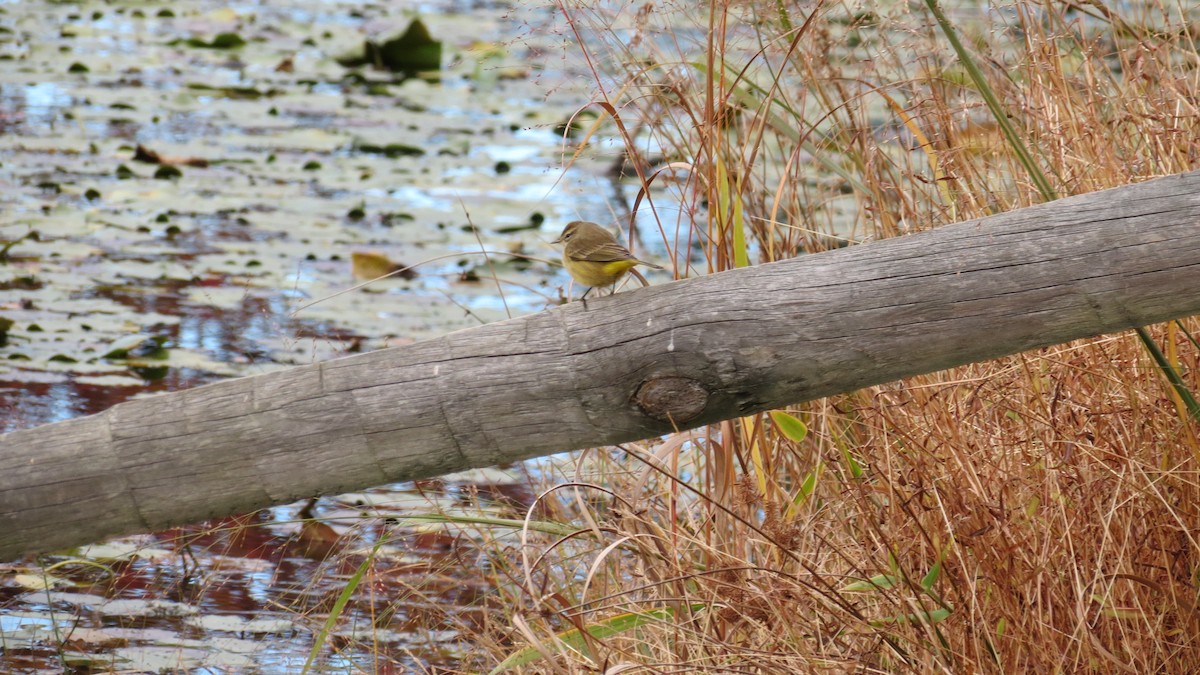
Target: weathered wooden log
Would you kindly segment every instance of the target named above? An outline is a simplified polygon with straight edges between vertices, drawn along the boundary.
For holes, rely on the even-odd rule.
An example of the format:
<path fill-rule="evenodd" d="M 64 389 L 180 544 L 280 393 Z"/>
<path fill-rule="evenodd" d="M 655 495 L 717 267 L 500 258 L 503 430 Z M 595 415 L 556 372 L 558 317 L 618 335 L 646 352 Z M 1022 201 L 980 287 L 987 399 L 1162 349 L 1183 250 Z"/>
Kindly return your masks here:
<path fill-rule="evenodd" d="M 425 342 L 119 404 L 101 414 L 0 436 L 0 559 L 94 541 L 106 535 L 154 530 L 328 493 L 425 477 L 573 449 L 635 440 L 949 367 L 1200 312 L 1200 176 L 1198 172 L 1086 195 L 895 239 L 620 294 L 450 334 Z"/>

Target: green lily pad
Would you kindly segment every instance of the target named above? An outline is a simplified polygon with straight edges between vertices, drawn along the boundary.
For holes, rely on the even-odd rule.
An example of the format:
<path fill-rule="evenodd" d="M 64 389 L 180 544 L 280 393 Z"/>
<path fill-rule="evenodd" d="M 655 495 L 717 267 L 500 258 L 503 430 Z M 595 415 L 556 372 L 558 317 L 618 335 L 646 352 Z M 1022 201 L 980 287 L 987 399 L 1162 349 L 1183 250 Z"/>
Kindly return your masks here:
<path fill-rule="evenodd" d="M 116 340 L 109 345 L 109 350 L 103 354 L 102 358 L 109 360 L 128 359 L 132 358 L 141 359 L 165 359 L 168 355 L 167 351 L 163 346 L 166 341 L 166 337 L 139 334 L 125 336 Z"/>
<path fill-rule="evenodd" d="M 230 32 L 219 33 L 210 40 L 206 40 L 194 37 L 190 38 L 174 40 L 168 43 L 173 46 L 184 45 L 195 48 L 224 50 L 239 49 L 245 46 L 247 43 L 240 35 Z"/>
<path fill-rule="evenodd" d="M 433 39 L 425 23 L 418 18 L 412 21 L 404 33 L 399 36 L 380 43 L 369 41 L 364 42 L 362 53 L 338 58 L 339 63 L 347 67 L 360 67 L 366 65 L 394 72 L 413 74 L 424 71 L 435 71 L 440 70 L 443 46 L 441 41 Z"/>

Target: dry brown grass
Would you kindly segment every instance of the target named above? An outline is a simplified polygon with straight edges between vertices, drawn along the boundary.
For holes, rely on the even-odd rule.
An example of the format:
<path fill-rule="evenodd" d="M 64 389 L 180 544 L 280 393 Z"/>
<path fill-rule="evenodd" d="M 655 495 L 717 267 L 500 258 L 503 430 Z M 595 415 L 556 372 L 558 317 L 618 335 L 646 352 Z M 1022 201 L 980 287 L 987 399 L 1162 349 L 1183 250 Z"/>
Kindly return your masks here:
<path fill-rule="evenodd" d="M 1068 344 L 804 404 L 791 410 L 810 430 L 800 442 L 785 437 L 767 414 L 735 420 L 614 455 L 586 456 L 605 487 L 570 487 L 547 496 L 582 533 L 567 541 L 531 540 L 508 606 L 512 625 L 492 625 L 493 654 L 507 655 L 530 643 L 543 653 L 528 672 L 739 672 L 1200 672 L 1198 431 L 1135 335 L 1118 335 Z M 924 9 L 750 1 L 695 7 L 669 4 L 608 11 L 573 5 L 564 8 L 598 68 L 599 98 L 621 117 L 637 179 L 644 185 L 661 169 L 680 179 L 678 218 L 657 199 L 655 215 L 670 249 L 700 240 L 706 256 L 681 276 L 821 250 L 839 241 L 882 238 L 1040 202 L 1041 195 Z M 951 15 L 1023 140 L 1059 194 L 1079 193 L 1193 169 L 1200 155 L 1200 80 L 1193 32 L 1171 6 L 1151 4 L 1117 18 L 1102 7 L 1018 2 L 990 15 Z M 1195 392 L 1200 356 L 1181 328 L 1200 333 L 1193 320 L 1151 331 Z M 554 645 L 571 628 L 610 626 L 623 612 L 665 610 L 642 625 L 565 650 Z M 649 136 L 662 148 L 662 156 L 641 156 Z"/>

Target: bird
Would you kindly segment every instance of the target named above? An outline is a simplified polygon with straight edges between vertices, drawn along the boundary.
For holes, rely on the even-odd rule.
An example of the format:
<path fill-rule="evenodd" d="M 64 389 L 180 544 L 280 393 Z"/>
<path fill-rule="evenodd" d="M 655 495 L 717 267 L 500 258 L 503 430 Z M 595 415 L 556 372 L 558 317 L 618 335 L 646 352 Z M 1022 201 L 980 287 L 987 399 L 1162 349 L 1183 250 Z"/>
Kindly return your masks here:
<path fill-rule="evenodd" d="M 605 228 L 595 223 L 586 221 L 572 221 L 567 224 L 558 238 L 552 244 L 564 243 L 562 263 L 574 280 L 588 287 L 581 298 L 582 301 L 594 287 L 613 285 L 631 271 L 645 287 L 649 282 L 633 267 L 640 265 L 655 269 L 664 269 L 658 265 L 638 259 Z"/>

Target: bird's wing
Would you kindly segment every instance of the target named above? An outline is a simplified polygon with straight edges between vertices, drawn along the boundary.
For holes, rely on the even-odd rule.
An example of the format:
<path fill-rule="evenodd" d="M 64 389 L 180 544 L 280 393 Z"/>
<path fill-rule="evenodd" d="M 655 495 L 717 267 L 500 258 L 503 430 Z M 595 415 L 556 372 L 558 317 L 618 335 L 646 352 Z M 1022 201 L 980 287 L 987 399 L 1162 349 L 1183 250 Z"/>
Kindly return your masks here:
<path fill-rule="evenodd" d="M 607 242 L 578 251 L 572 251 L 571 256 L 578 260 L 594 262 L 611 262 L 623 260 L 631 260 L 635 258 L 632 255 L 626 248 L 615 242 Z"/>

